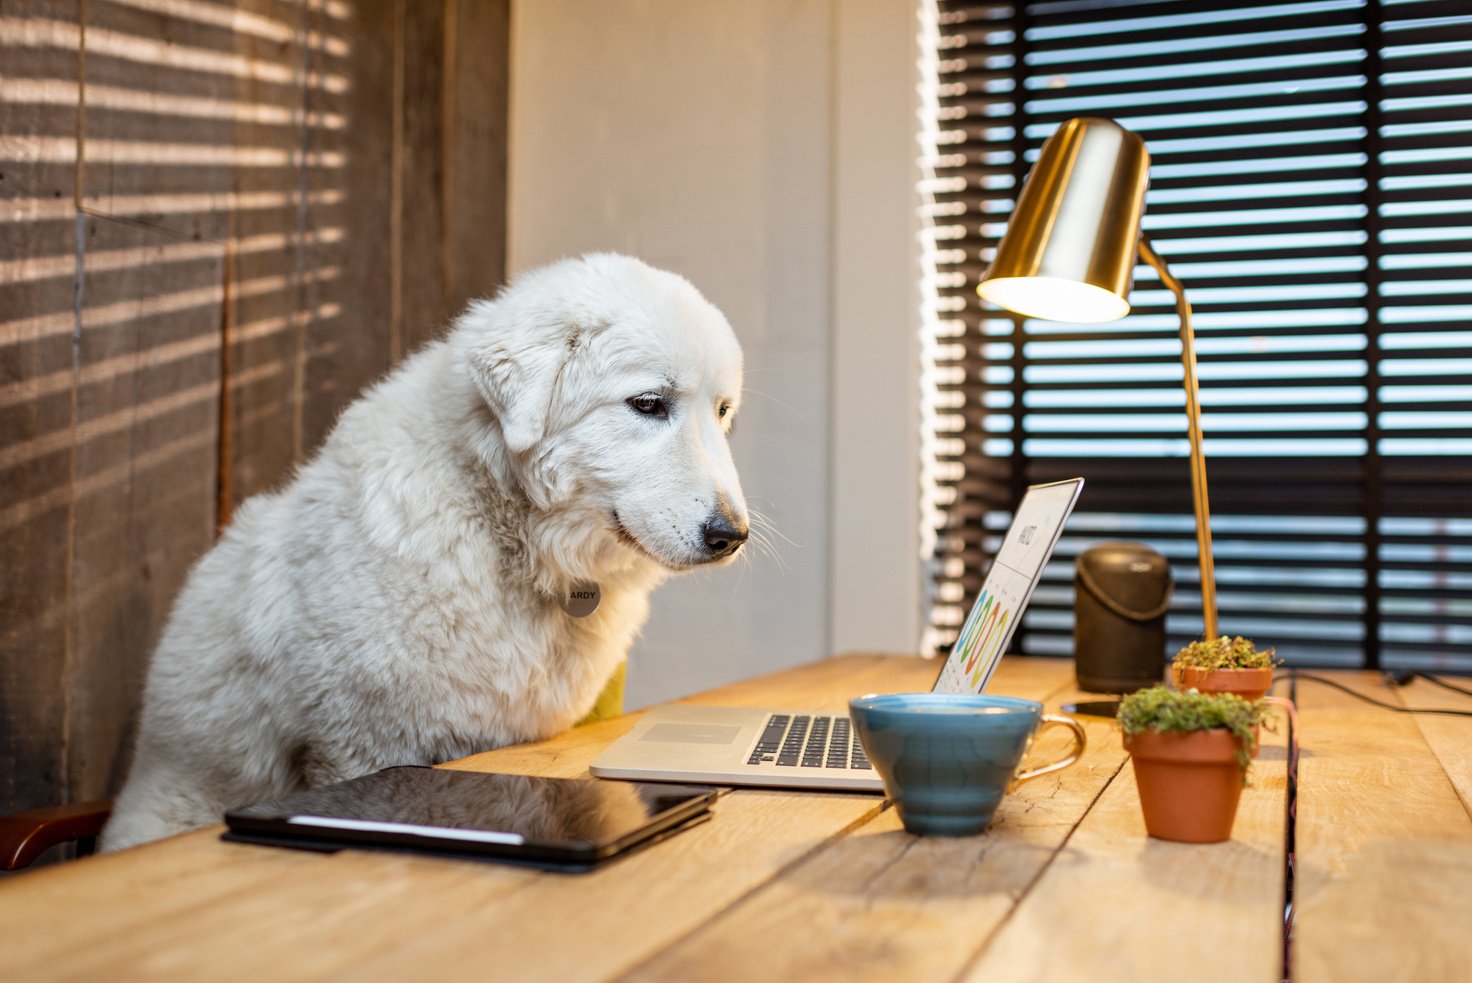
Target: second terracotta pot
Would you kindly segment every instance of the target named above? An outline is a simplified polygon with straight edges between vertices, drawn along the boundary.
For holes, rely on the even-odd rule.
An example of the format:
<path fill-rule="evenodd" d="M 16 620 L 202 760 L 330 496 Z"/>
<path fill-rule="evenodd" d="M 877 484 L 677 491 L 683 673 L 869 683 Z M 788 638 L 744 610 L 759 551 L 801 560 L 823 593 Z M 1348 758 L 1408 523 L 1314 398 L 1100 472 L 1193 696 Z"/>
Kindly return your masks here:
<path fill-rule="evenodd" d="M 1176 685 L 1182 690 L 1195 689 L 1202 693 L 1231 693 L 1250 701 L 1261 699 L 1271 686 L 1273 670 L 1269 667 L 1246 669 L 1206 669 L 1195 667 L 1180 667 L 1175 670 Z"/>
<path fill-rule="evenodd" d="M 1244 778 L 1236 757 L 1240 742 L 1237 737 L 1223 727 L 1210 730 L 1185 733 L 1148 731 L 1124 736 L 1124 746 L 1131 755 L 1147 830 L 1152 837 L 1187 843 L 1212 843 L 1230 839 Z"/>

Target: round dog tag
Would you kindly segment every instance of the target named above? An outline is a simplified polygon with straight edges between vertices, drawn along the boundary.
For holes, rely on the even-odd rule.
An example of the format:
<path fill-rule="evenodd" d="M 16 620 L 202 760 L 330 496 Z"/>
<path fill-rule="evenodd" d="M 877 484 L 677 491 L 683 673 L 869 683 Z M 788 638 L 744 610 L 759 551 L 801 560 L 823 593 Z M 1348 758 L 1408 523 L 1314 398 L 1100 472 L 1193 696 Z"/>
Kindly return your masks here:
<path fill-rule="evenodd" d="M 574 582 L 561 600 L 561 607 L 565 612 L 574 617 L 581 618 L 590 615 L 597 609 L 601 596 L 600 589 L 596 583 L 584 582 Z"/>

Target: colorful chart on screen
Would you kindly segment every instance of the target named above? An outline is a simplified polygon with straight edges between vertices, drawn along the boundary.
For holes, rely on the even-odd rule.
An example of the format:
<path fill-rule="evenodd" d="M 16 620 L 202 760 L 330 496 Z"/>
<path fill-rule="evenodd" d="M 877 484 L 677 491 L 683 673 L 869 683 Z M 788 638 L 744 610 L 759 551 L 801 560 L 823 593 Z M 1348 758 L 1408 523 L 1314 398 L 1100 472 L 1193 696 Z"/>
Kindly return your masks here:
<path fill-rule="evenodd" d="M 998 578 L 994 573 L 970 613 L 955 643 L 936 690 L 940 692 L 980 693 L 1012 635 L 1017 613 L 1021 609 L 1030 580 L 1024 579 L 1020 585 L 1012 583 L 1000 584 L 993 582 L 1012 578 Z"/>
<path fill-rule="evenodd" d="M 1003 643 L 1011 635 L 1007 630 L 1014 618 L 1018 603 L 1015 598 L 1005 599 L 989 590 L 984 590 L 955 644 L 959 657 L 957 664 L 966 691 L 979 692 L 984 682 L 984 671 L 1000 656 Z"/>

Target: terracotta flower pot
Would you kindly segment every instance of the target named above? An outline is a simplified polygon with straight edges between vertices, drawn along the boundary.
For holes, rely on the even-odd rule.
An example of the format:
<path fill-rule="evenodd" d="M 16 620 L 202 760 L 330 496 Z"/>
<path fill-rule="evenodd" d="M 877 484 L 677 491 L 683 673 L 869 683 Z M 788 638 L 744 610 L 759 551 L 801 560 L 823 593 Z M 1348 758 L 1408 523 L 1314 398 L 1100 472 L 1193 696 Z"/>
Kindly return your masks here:
<path fill-rule="evenodd" d="M 1270 667 L 1244 669 L 1205 669 L 1197 667 L 1177 667 L 1176 672 L 1177 686 L 1183 690 L 1194 688 L 1202 693 L 1231 693 L 1250 701 L 1261 699 L 1272 685 L 1272 671 Z"/>
<path fill-rule="evenodd" d="M 1236 758 L 1240 740 L 1224 727 L 1188 733 L 1148 731 L 1123 737 L 1126 750 L 1131 754 L 1148 835 L 1165 840 L 1194 843 L 1217 843 L 1230 838 L 1243 782 L 1242 770 Z"/>

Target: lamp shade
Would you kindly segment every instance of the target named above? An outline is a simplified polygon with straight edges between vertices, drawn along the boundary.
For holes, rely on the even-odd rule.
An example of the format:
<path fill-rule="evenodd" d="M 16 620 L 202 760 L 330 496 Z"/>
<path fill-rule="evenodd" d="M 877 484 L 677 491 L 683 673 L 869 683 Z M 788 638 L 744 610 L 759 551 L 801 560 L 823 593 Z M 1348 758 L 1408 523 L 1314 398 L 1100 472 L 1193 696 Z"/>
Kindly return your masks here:
<path fill-rule="evenodd" d="M 1029 317 L 1075 322 L 1099 322 L 1119 319 L 1129 312 L 1128 296 L 1138 255 L 1141 218 L 1148 181 L 1149 155 L 1142 138 L 1108 119 L 1077 118 L 1065 122 L 1043 145 L 1040 158 L 1027 178 L 993 262 L 976 288 L 982 299 Z"/>

